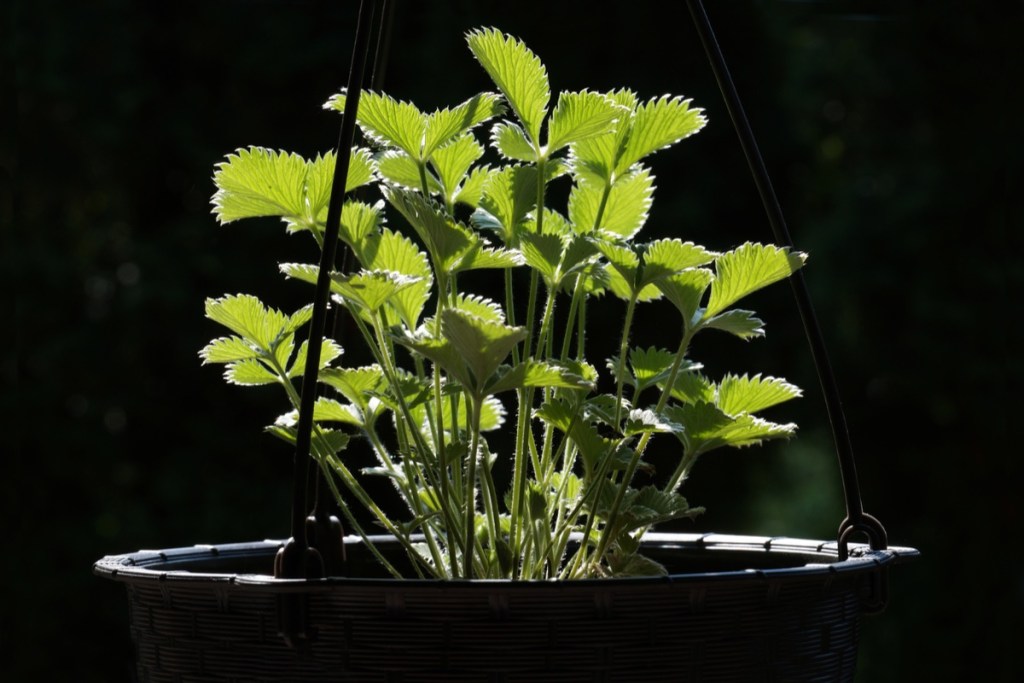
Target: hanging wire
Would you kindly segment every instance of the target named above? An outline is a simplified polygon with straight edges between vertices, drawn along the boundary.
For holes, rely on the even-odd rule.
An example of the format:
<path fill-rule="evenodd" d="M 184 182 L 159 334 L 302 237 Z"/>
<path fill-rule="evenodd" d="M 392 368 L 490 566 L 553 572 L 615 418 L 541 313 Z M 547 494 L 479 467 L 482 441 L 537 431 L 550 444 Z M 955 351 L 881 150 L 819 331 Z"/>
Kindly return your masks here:
<path fill-rule="evenodd" d="M 866 533 L 872 549 L 878 550 L 887 548 L 887 535 L 881 523 L 863 509 L 852 444 L 838 386 L 826 349 L 824 340 L 802 272 L 798 270 L 789 278 L 823 394 L 841 471 L 847 515 L 840 525 L 838 532 L 839 558 L 844 561 L 848 555 L 848 543 L 854 533 Z M 792 241 L 780 205 L 722 53 L 701 0 L 688 0 L 688 7 L 740 142 L 777 243 L 782 246 L 793 247 Z"/>
<path fill-rule="evenodd" d="M 330 290 L 331 274 L 335 264 L 341 213 L 360 94 L 362 90 L 372 26 L 377 7 L 377 0 L 361 0 L 347 90 L 347 96 L 336 151 L 336 162 L 310 323 L 306 365 L 302 383 L 294 460 L 291 524 L 292 537 L 279 552 L 275 562 L 275 576 L 282 578 L 317 578 L 325 575 L 324 560 L 318 548 L 310 545 L 307 536 L 307 491 L 310 474 L 310 457 L 314 407 L 317 394 L 317 382 Z M 324 548 L 328 543 L 341 545 L 339 538 L 317 539 Z"/>

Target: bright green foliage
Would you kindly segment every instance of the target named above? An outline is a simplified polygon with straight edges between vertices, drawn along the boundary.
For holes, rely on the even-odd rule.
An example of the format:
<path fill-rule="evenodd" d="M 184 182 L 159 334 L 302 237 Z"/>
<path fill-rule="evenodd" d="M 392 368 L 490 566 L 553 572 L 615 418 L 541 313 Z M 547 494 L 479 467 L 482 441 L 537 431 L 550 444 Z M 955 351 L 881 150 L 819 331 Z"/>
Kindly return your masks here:
<path fill-rule="evenodd" d="M 716 258 L 716 278 L 712 284 L 710 297 L 706 314 L 710 316 L 720 312 L 740 299 L 757 290 L 787 277 L 801 267 L 806 259 L 806 255 L 799 253 L 791 253 L 788 249 L 765 245 L 746 243 L 740 247 Z"/>
<path fill-rule="evenodd" d="M 764 336 L 764 323 L 751 311 L 731 307 L 746 296 L 795 272 L 807 257 L 789 249 L 750 243 L 720 253 L 677 237 L 642 241 L 656 189 L 647 158 L 702 129 L 706 119 L 687 99 L 667 95 L 644 101 L 629 89 L 551 93 L 545 65 L 522 41 L 490 28 L 466 34 L 470 50 L 501 94 L 485 92 L 431 113 L 384 93 L 363 92 L 356 120 L 370 150 L 355 147 L 347 186 L 372 185 L 342 207 L 340 238 L 351 256 L 345 270 L 329 273 L 333 303 L 351 320 L 341 323 L 370 354 L 372 364 L 346 368 L 337 342 L 323 340 L 318 381 L 326 393 L 314 403 L 313 457 L 340 497 L 338 503 L 357 533 L 365 533 L 348 507 L 357 501 L 402 544 L 419 573 L 435 577 L 536 579 L 657 575 L 665 569 L 642 554 L 642 536 L 653 525 L 700 514 L 678 491 L 700 455 L 793 435 L 795 425 L 771 422 L 757 414 L 800 395 L 799 389 L 779 378 L 729 373 L 716 382 L 689 354 L 695 335 L 714 329 L 725 344 Z M 201 350 L 204 363 L 221 363 L 231 384 L 283 386 L 291 406 L 267 431 L 293 444 L 307 344 L 295 337 L 312 314 L 308 305 L 290 316 L 244 294 L 208 300 L 206 315 L 229 331 Z M 333 176 L 333 153 L 307 161 L 298 155 L 253 147 L 229 156 L 215 171 L 214 211 L 221 223 L 254 216 L 282 216 L 289 232 L 309 234 L 321 246 Z M 362 485 L 366 476 L 386 476 L 406 508 L 385 513 Z M 620 349 L 600 369 L 588 355 L 588 334 L 616 340 Z M 597 296 L 601 306 L 616 308 L 623 323 L 619 329 L 586 329 Z M 644 460 L 650 441 L 669 444 L 678 456 L 665 472 Z M 279 265 L 286 277 L 313 284 L 321 274 L 310 262 Z M 370 448 L 372 461 L 353 469 L 346 449 L 353 434 Z M 652 322 L 659 338 L 677 330 L 677 348 L 650 346 Z M 506 288 L 491 299 L 472 290 L 481 279 Z M 344 110 L 343 92 L 329 99 L 327 108 Z M 676 235 L 687 227 L 669 223 Z"/>
<path fill-rule="evenodd" d="M 546 70 L 540 59 L 519 40 L 493 29 L 485 29 L 470 32 L 466 37 L 471 51 L 503 94 L 535 146 L 539 146 L 541 124 L 545 118 L 550 97 L 550 88 Z"/>
<path fill-rule="evenodd" d="M 549 123 L 547 145 L 549 154 L 571 144 L 612 132 L 620 117 L 628 116 L 628 110 L 618 106 L 609 98 L 596 92 L 585 91 L 581 92 L 564 92 L 559 95 L 558 103 L 552 112 Z"/>
<path fill-rule="evenodd" d="M 294 153 L 277 152 L 260 147 L 251 147 L 228 156 L 228 160 L 218 165 L 213 179 L 219 191 L 213 196 L 214 212 L 222 224 L 245 218 L 267 216 L 278 216 L 287 220 L 292 229 L 309 229 L 324 224 L 333 179 L 335 160 L 333 152 L 309 161 Z M 375 175 L 375 167 L 368 150 L 356 148 L 351 153 L 345 191 L 349 191 L 372 181 Z"/>
<path fill-rule="evenodd" d="M 580 232 L 604 231 L 625 239 L 631 239 L 643 227 L 653 200 L 653 178 L 646 169 L 638 168 L 612 185 L 605 199 L 605 191 L 603 187 L 584 182 L 574 188 L 569 201 L 569 218 Z"/>

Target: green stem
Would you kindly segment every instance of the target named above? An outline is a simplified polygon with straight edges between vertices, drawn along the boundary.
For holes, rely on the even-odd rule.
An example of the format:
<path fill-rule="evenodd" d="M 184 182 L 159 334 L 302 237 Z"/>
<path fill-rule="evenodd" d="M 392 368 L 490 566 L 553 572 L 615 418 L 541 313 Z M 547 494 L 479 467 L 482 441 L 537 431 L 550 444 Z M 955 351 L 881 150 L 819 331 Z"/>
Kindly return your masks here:
<path fill-rule="evenodd" d="M 465 478 L 464 515 L 464 578 L 473 578 L 473 562 L 475 534 L 476 497 L 475 486 L 479 441 L 479 415 L 481 411 L 481 400 L 477 397 L 473 397 L 474 426 L 471 430 L 471 442 L 470 451 L 467 458 L 467 470 Z"/>
<path fill-rule="evenodd" d="M 614 423 L 615 430 L 621 429 L 620 421 L 621 415 L 621 408 L 625 375 L 626 355 L 628 351 L 628 340 L 636 305 L 636 295 L 634 294 L 628 302 L 620 345 L 617 373 L 616 390 L 616 401 Z"/>

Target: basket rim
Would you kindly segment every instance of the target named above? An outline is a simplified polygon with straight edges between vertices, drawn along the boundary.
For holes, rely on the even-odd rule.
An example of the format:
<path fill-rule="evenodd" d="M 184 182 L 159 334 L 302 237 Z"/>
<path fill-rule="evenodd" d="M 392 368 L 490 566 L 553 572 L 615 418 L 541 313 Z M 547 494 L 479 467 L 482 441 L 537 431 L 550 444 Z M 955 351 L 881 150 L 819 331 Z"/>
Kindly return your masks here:
<path fill-rule="evenodd" d="M 849 544 L 849 559 L 839 562 L 837 542 L 778 536 L 774 537 L 708 533 L 648 532 L 642 544 L 665 550 L 728 554 L 742 552 L 800 556 L 807 560 L 805 564 L 791 567 L 673 573 L 656 577 L 597 578 L 554 581 L 495 579 L 440 579 L 428 578 L 330 577 L 318 579 L 280 579 L 266 574 L 207 572 L 166 568 L 170 565 L 215 560 L 254 558 L 273 555 L 286 541 L 269 539 L 262 541 L 211 545 L 207 544 L 105 556 L 93 565 L 93 574 L 123 583 L 193 584 L 210 582 L 278 593 L 330 591 L 342 586 L 473 588 L 513 590 L 546 586 L 557 591 L 574 587 L 612 587 L 630 584 L 733 582 L 792 580 L 847 576 L 870 572 L 917 557 L 921 553 L 915 548 L 901 547 L 873 550 L 866 544 Z M 374 543 L 396 542 L 391 536 L 369 536 Z M 346 536 L 346 546 L 363 545 L 359 536 Z"/>

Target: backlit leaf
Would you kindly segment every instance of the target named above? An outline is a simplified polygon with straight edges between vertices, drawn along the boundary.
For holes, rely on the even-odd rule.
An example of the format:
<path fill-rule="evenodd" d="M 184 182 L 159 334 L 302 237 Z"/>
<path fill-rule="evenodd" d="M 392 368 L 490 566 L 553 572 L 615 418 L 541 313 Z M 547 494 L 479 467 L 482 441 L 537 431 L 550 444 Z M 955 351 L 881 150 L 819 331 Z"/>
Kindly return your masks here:
<path fill-rule="evenodd" d="M 308 199 L 310 217 L 322 222 L 326 220 L 326 214 L 332 189 L 336 163 L 336 154 L 332 151 L 319 156 L 309 162 L 306 191 Z M 353 147 L 350 155 L 346 181 L 345 193 L 374 181 L 375 176 L 375 163 L 369 150 L 363 148 Z"/>
<path fill-rule="evenodd" d="M 684 242 L 678 239 L 660 239 L 646 245 L 643 254 L 644 267 L 642 277 L 642 281 L 646 283 L 653 283 L 669 276 L 678 274 L 687 269 L 708 264 L 718 255 L 692 242 Z"/>
<path fill-rule="evenodd" d="M 261 355 L 260 351 L 239 337 L 235 336 L 217 338 L 212 341 L 200 351 L 200 355 L 203 360 L 203 364 L 212 363 L 226 363 L 234 361 L 259 358 Z"/>
<path fill-rule="evenodd" d="M 651 100 L 636 108 L 625 147 L 616 165 L 616 174 L 625 173 L 632 165 L 653 152 L 667 147 L 700 130 L 707 123 L 702 110 L 690 108 L 691 100 L 666 95 L 659 98 Z"/>
<path fill-rule="evenodd" d="M 509 166 L 492 173 L 483 189 L 483 195 L 480 201 L 480 207 L 494 217 L 502 227 L 502 239 L 510 246 L 517 246 L 519 224 L 525 220 L 527 213 L 535 208 L 537 195 L 537 170 L 531 166 Z"/>
<path fill-rule="evenodd" d="M 269 351 L 276 340 L 289 323 L 289 317 L 276 309 L 268 309 L 257 297 L 250 295 L 229 295 L 218 299 L 207 299 L 205 305 L 206 316 L 212 320 L 221 324 L 242 337 L 254 343 L 261 349 Z"/>
<path fill-rule="evenodd" d="M 546 70 L 539 58 L 518 39 L 493 29 L 482 29 L 469 32 L 466 38 L 471 51 L 500 90 L 532 139 L 539 142 L 540 128 L 545 115 L 550 97 L 550 89 Z"/>
<path fill-rule="evenodd" d="M 360 94 L 357 121 L 366 136 L 376 144 L 385 147 L 397 147 L 416 159 L 421 159 L 426 122 L 426 116 L 412 103 L 399 101 L 388 95 L 371 91 L 365 91 Z M 347 95 L 343 92 L 332 97 L 324 106 L 343 113 Z"/>
<path fill-rule="evenodd" d="M 439 110 L 427 116 L 426 121 L 422 159 L 430 159 L 435 150 L 491 118 L 505 112 L 500 96 L 494 93 L 485 92 L 474 96 L 456 107 Z"/>
<path fill-rule="evenodd" d="M 441 192 L 441 185 L 429 170 L 421 177 L 418 162 L 406 153 L 398 150 L 387 150 L 379 155 L 377 163 L 380 175 L 391 183 L 406 188 L 422 192 L 423 186 L 423 178 L 425 176 L 428 190 L 432 193 Z"/>
<path fill-rule="evenodd" d="M 375 313 L 380 307 L 387 303 L 400 291 L 415 284 L 421 278 L 406 275 L 387 270 L 363 270 L 357 273 L 349 275 L 333 274 L 332 279 L 340 296 L 346 301 Z"/>
<path fill-rule="evenodd" d="M 324 339 L 321 343 L 321 349 L 319 366 L 318 370 L 322 371 L 331 362 L 343 354 L 343 350 L 337 343 L 330 339 Z M 304 341 L 299 347 L 298 351 L 292 364 L 287 371 L 288 378 L 297 378 L 303 376 L 306 368 L 308 355 L 308 341 Z"/>
<path fill-rule="evenodd" d="M 469 388 L 482 388 L 482 384 L 490 377 L 511 351 L 513 347 L 526 337 L 526 329 L 487 321 L 466 312 L 449 308 L 441 312 L 442 334 L 455 348 L 471 371 L 478 386 Z"/>
<path fill-rule="evenodd" d="M 613 101 L 602 94 L 589 91 L 562 92 L 548 122 L 547 154 L 550 154 L 569 144 L 595 137 L 612 131 L 620 117 L 627 116 L 629 112 L 615 105 Z"/>
<path fill-rule="evenodd" d="M 494 171 L 486 166 L 479 166 L 472 169 L 459 188 L 454 197 L 454 202 L 463 204 L 471 207 L 476 208 L 479 204 L 483 195 L 483 189 Z"/>
<path fill-rule="evenodd" d="M 493 126 L 491 133 L 492 146 L 504 157 L 514 161 L 535 162 L 537 158 L 537 152 L 521 127 L 513 123 L 503 121 Z"/>
<path fill-rule="evenodd" d="M 790 252 L 788 248 L 752 243 L 748 242 L 733 250 L 719 256 L 715 261 L 716 277 L 711 286 L 711 292 L 705 317 L 712 317 L 745 296 L 766 286 L 785 278 L 803 266 L 807 256 L 799 252 Z"/>
<path fill-rule="evenodd" d="M 301 156 L 259 147 L 238 150 L 217 166 L 214 177 L 217 191 L 213 197 L 214 213 L 221 224 L 243 218 L 263 216 L 302 216 L 306 214 L 305 191 L 307 163 Z"/>
<path fill-rule="evenodd" d="M 270 384 L 278 382 L 279 378 L 258 360 L 251 359 L 234 362 L 228 365 L 224 374 L 225 380 L 232 384 L 252 386 Z"/>
<path fill-rule="evenodd" d="M 329 368 L 320 373 L 319 381 L 327 384 L 337 390 L 347 399 L 365 410 L 369 396 L 380 391 L 384 385 L 384 373 L 379 365 L 371 365 L 357 368 Z"/>
<path fill-rule="evenodd" d="M 687 326 L 693 320 L 697 313 L 702 299 L 714 276 L 710 270 L 702 268 L 695 268 L 658 280 L 655 284 L 665 296 L 680 312 Z"/>
<path fill-rule="evenodd" d="M 705 321 L 705 327 L 725 331 L 743 339 L 747 339 L 764 336 L 764 322 L 755 316 L 752 311 L 733 309 L 719 314 Z"/>
<path fill-rule="evenodd" d="M 756 376 L 737 376 L 729 374 L 725 376 L 720 383 L 715 403 L 723 411 L 728 414 L 753 413 L 792 399 L 802 395 L 802 390 L 780 378 Z"/>
<path fill-rule="evenodd" d="M 414 229 L 424 244 L 435 268 L 444 272 L 450 272 L 455 268 L 466 253 L 479 242 L 479 237 L 447 216 L 435 203 L 419 194 L 391 187 L 387 187 L 382 190 L 386 198 L 403 216 Z"/>
<path fill-rule="evenodd" d="M 610 189 L 603 211 L 601 211 L 601 201 L 605 191 L 603 186 L 585 182 L 578 183 L 571 192 L 569 202 L 569 217 L 579 232 L 590 232 L 595 229 L 607 231 L 626 239 L 633 237 L 644 226 L 652 201 L 654 188 L 653 178 L 647 169 L 638 168 L 618 180 Z"/>
<path fill-rule="evenodd" d="M 471 134 L 467 134 L 434 151 L 431 162 L 443 188 L 445 196 L 448 201 L 453 201 L 469 169 L 484 153 L 484 149 Z"/>

